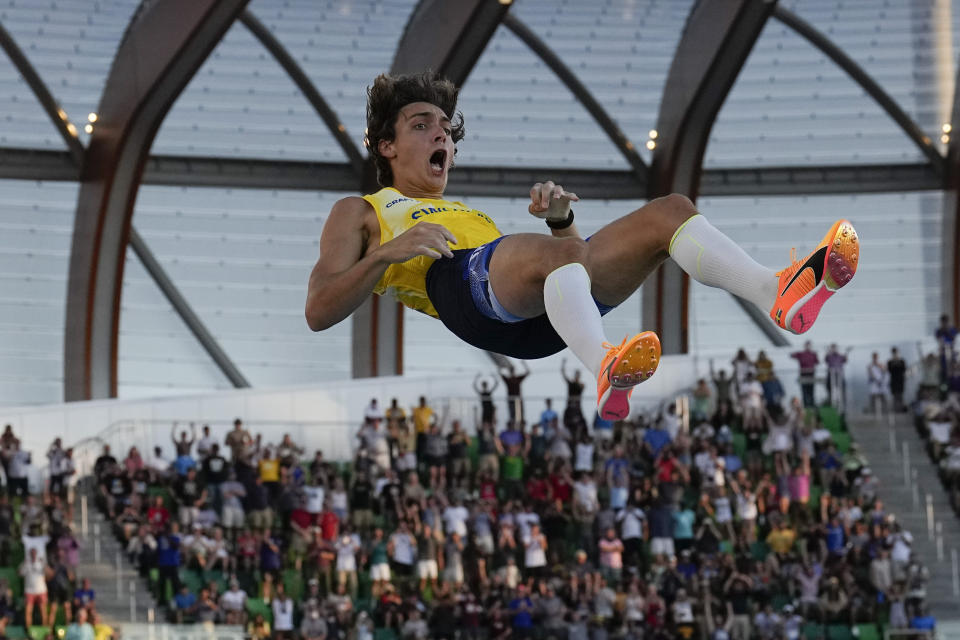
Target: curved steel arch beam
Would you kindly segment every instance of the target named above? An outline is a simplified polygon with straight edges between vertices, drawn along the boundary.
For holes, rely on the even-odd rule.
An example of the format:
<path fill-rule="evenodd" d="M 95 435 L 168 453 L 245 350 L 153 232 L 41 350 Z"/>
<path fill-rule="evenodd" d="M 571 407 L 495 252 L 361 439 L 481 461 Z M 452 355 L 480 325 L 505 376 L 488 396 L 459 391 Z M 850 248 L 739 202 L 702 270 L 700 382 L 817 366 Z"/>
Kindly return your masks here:
<path fill-rule="evenodd" d="M 222 349 L 173 283 L 140 235 L 131 226 L 129 242 L 132 248 L 149 274 L 193 334 L 234 386 L 243 387 L 249 386 L 248 382 Z M 75 134 L 76 130 L 64 111 L 58 104 L 26 57 L 19 48 L 10 34 L 0 24 L 0 44 L 23 76 L 67 144 L 68 150 L 67 155 L 79 174 L 83 166 L 86 151 Z"/>
<path fill-rule="evenodd" d="M 239 19 L 264 46 L 293 80 L 327 126 L 346 156 L 358 179 L 358 187 L 365 176 L 367 160 L 347 133 L 346 128 L 301 67 L 282 44 L 256 16 L 247 9 L 240 14 Z"/>
<path fill-rule="evenodd" d="M 934 147 L 931 140 L 889 94 L 860 66 L 841 49 L 813 26 L 785 7 L 778 5 L 774 11 L 773 16 L 792 29 L 831 59 L 877 102 L 880 107 L 890 116 L 911 140 L 930 161 L 938 175 L 944 175 L 945 159 Z"/>
<path fill-rule="evenodd" d="M 502 23 L 525 43 L 557 76 L 587 110 L 604 131 L 627 161 L 640 183 L 645 184 L 647 179 L 648 167 L 637 152 L 635 146 L 623 132 L 580 80 L 542 39 L 521 21 L 511 14 L 506 14 Z"/>
<path fill-rule="evenodd" d="M 656 128 L 658 132 L 648 186 L 648 197 L 652 199 L 672 193 L 682 193 L 695 200 L 699 192 L 705 149 L 716 117 L 756 41 L 774 9 L 776 0 L 726 0 L 695 3 L 688 17 L 666 80 Z M 688 349 L 689 278 L 673 261 L 665 261 L 642 287 L 643 327 L 657 330 L 665 353 L 686 353 Z M 735 297 L 756 325 L 777 345 L 787 344 L 785 338 L 763 313 Z"/>
<path fill-rule="evenodd" d="M 0 45 L 24 78 L 53 124 L 65 142 L 73 163 L 78 169 L 83 165 L 85 150 L 78 138 L 76 128 L 50 92 L 38 73 L 7 30 L 0 24 Z"/>
<path fill-rule="evenodd" d="M 943 212 L 941 235 L 943 241 L 941 279 L 941 308 L 943 312 L 949 314 L 954 325 L 960 320 L 960 128 L 960 71 L 958 71 L 950 119 L 953 129 L 950 134 L 945 166 Z"/>
<path fill-rule="evenodd" d="M 100 101 L 98 120 L 88 148 L 82 172 L 68 276 L 64 368 L 64 393 L 67 401 L 116 396 L 117 386 L 117 356 L 122 278 L 134 204 L 150 146 L 168 110 L 207 57 L 250 0 L 166 0 L 162 2 L 141 2 L 118 48 Z"/>

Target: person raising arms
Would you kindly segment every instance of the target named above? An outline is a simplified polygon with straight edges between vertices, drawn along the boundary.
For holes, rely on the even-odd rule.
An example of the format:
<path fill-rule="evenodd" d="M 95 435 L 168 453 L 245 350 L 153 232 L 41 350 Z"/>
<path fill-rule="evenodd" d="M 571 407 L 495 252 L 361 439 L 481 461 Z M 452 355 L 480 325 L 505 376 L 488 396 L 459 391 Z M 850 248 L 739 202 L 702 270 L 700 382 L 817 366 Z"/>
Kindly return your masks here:
<path fill-rule="evenodd" d="M 463 117 L 456 109 L 458 88 L 430 72 L 414 75 L 379 75 L 368 90 L 367 139 L 382 189 L 374 194 L 341 199 L 333 206 L 320 237 L 320 256 L 310 275 L 305 310 L 307 323 L 314 332 L 329 328 L 348 317 L 370 293 L 391 294 L 406 306 L 439 319 L 452 333 L 475 347 L 521 359 L 543 358 L 568 347 L 597 379 L 598 414 L 607 421 L 627 418 L 632 387 L 652 377 L 660 361 L 660 342 L 653 332 L 642 332 L 614 346 L 607 341 L 600 317 L 630 297 L 668 256 L 698 282 L 726 290 L 759 306 L 783 329 L 800 334 L 810 329 L 825 301 L 854 277 L 859 255 L 858 237 L 850 221 L 837 220 L 811 255 L 777 272 L 762 266 L 706 220 L 687 197 L 676 194 L 656 199 L 607 225 L 585 240 L 579 233 L 570 204 L 580 198 L 549 180 L 531 186 L 528 213 L 546 222 L 550 234 L 521 233 L 504 236 L 486 213 L 443 197 L 458 144 L 464 137 Z"/>

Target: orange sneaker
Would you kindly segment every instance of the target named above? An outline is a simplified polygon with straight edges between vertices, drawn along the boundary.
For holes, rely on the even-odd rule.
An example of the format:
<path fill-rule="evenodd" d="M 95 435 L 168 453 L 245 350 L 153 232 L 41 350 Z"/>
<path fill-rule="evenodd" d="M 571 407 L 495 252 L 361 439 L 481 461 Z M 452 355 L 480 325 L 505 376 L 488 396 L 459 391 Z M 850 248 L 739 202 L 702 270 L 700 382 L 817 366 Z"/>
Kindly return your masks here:
<path fill-rule="evenodd" d="M 795 261 L 795 250 L 791 251 L 791 265 L 778 273 L 779 281 L 777 298 L 770 312 L 770 316 L 779 327 L 796 334 L 804 333 L 811 328 L 825 302 L 838 290 L 850 282 L 856 271 L 859 255 L 859 242 L 857 232 L 848 220 L 837 220 L 814 251 L 803 261 Z"/>
<path fill-rule="evenodd" d="M 661 356 L 661 346 L 656 333 L 647 331 L 639 334 L 629 339 L 625 338 L 619 347 L 606 343 L 604 347 L 610 349 L 601 364 L 601 372 L 598 377 L 598 414 L 602 419 L 612 421 L 627 419 L 630 411 L 629 399 L 634 386 L 650 378 L 656 370 Z"/>

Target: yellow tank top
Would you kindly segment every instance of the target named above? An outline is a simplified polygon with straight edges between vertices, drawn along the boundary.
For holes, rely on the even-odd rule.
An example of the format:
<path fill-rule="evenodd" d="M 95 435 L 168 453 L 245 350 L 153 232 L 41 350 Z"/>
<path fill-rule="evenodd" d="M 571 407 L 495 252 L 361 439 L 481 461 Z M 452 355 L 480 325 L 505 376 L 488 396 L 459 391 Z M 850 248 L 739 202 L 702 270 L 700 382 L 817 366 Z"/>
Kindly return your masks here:
<path fill-rule="evenodd" d="M 492 241 L 502 235 L 491 218 L 484 213 L 459 202 L 436 199 L 416 199 L 406 197 L 395 189 L 388 187 L 373 194 L 363 196 L 375 209 L 379 223 L 381 244 L 386 243 L 420 222 L 426 221 L 444 226 L 457 238 L 457 245 L 450 247 L 455 250 L 475 248 Z M 409 308 L 437 317 L 437 312 L 427 296 L 425 279 L 426 274 L 435 259 L 425 256 L 418 256 L 403 263 L 391 265 L 374 287 L 374 293 L 381 295 L 389 293 Z"/>

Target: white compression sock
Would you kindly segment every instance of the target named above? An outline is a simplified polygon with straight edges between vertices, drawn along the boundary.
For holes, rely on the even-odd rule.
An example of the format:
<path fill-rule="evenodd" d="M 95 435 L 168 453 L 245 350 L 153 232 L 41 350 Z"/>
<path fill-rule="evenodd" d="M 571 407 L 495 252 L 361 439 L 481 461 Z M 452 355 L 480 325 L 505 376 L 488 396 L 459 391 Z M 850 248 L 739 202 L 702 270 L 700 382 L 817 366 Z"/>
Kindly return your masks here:
<path fill-rule="evenodd" d="M 595 376 L 599 375 L 600 367 L 606 352 L 602 345 L 606 341 L 600 313 L 591 294 L 591 282 L 585 267 L 579 263 L 570 263 L 555 270 L 546 277 L 544 285 L 544 301 L 547 315 L 553 327 L 571 350 Z"/>
<path fill-rule="evenodd" d="M 699 282 L 709 286 L 721 288 L 751 302 L 764 312 L 769 312 L 776 300 L 778 283 L 775 272 L 757 263 L 729 238 L 713 226 L 703 215 L 697 214 L 689 219 L 677 229 L 670 243 L 669 252 L 674 261 L 689 275 Z"/>

